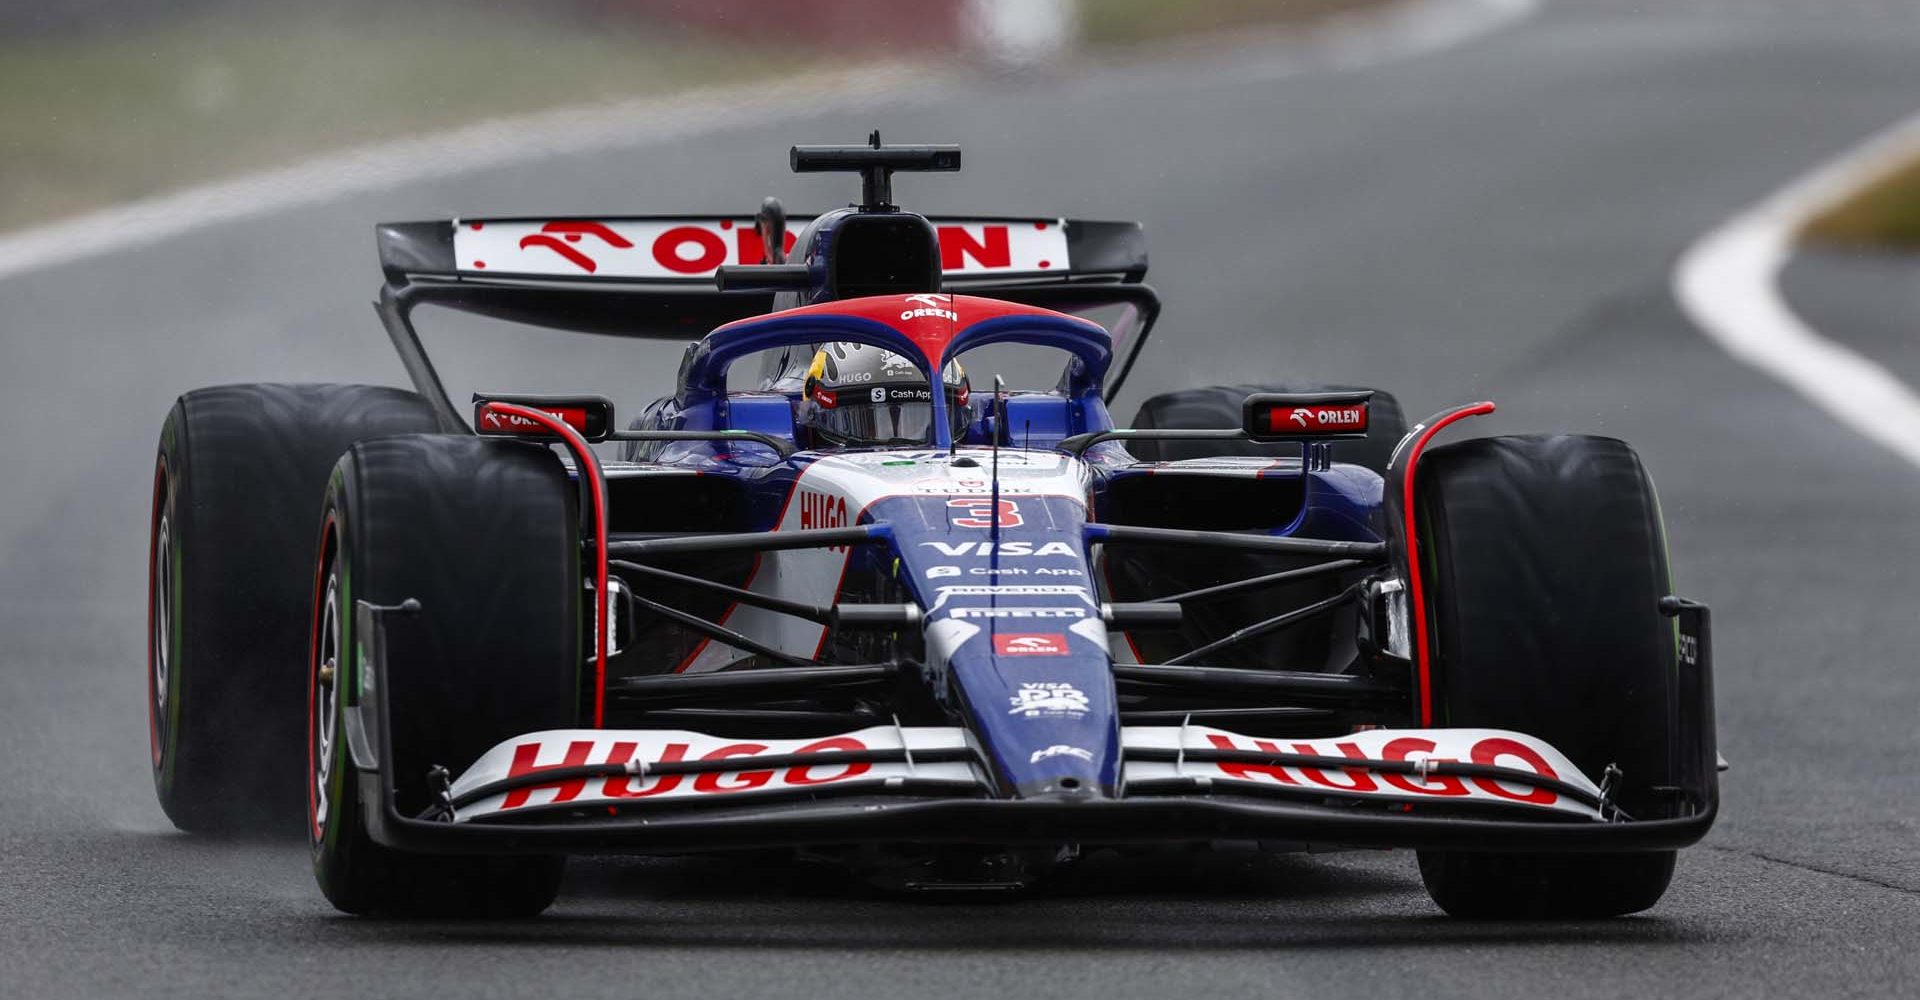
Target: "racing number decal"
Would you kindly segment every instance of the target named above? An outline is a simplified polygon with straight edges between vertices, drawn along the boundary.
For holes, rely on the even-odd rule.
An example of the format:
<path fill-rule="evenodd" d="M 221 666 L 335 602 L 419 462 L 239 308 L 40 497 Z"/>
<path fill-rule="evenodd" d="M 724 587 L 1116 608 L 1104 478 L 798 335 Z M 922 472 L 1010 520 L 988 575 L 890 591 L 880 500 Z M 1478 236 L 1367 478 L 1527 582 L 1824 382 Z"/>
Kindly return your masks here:
<path fill-rule="evenodd" d="M 981 529 L 995 527 L 996 501 L 989 498 L 956 498 L 948 500 L 948 507 L 966 511 L 966 516 L 952 518 L 951 523 L 957 527 Z M 997 526 L 1002 527 L 1018 527 L 1024 523 L 1016 502 L 1011 500 L 998 500 L 997 505 Z"/>

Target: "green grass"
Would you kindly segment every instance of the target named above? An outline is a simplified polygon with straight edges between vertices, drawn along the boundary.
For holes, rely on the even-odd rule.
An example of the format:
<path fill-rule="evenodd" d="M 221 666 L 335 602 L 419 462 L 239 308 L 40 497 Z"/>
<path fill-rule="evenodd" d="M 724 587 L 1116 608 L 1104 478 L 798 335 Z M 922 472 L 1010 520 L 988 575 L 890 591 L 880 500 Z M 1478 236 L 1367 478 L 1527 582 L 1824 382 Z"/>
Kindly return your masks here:
<path fill-rule="evenodd" d="M 1213 33 L 1266 25 L 1299 25 L 1358 10 L 1381 6 L 1391 0 L 1082 0 L 1080 19 L 1083 37 L 1089 45 L 1109 48 L 1137 46 L 1184 35 Z"/>
<path fill-rule="evenodd" d="M 1810 221 L 1803 234 L 1808 241 L 1828 246 L 1896 249 L 1920 251 L 1920 161 L 1915 161 L 1859 192 Z"/>
<path fill-rule="evenodd" d="M 795 59 L 736 45 L 563 18 L 538 19 L 473 9 L 445 17 L 397 3 L 389 13 L 350 19 L 304 15 L 194 21 L 107 38 L 0 41 L 0 227 L 24 224 L 331 149 L 518 112 L 660 92 L 705 83 L 735 82 L 792 70 Z"/>

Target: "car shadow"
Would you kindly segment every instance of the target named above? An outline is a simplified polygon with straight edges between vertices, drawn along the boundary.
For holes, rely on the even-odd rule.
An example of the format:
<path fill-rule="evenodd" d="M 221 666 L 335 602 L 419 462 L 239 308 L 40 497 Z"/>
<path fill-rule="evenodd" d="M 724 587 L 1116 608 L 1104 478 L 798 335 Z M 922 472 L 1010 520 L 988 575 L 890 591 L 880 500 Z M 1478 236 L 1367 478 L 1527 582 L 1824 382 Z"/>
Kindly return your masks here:
<path fill-rule="evenodd" d="M 764 852 L 677 858 L 574 858 L 559 900 L 544 916 L 525 920 L 434 920 L 358 918 L 331 911 L 310 880 L 305 843 L 279 838 L 216 839 L 178 834 L 119 831 L 82 839 L 72 850 L 141 856 L 177 873 L 199 872 L 197 893 L 238 907 L 256 904 L 263 895 L 289 900 L 288 920 L 253 925 L 249 935 L 440 949 L 540 948 L 825 949 L 875 953 L 909 949 L 933 953 L 996 952 L 1052 948 L 1129 953 L 1192 953 L 1329 949 L 1367 951 L 1495 946 L 1683 946 L 1726 935 L 1662 912 L 1617 919 L 1545 923 L 1464 921 L 1444 917 L 1426 898 L 1409 852 L 1360 851 L 1329 854 L 1274 854 L 1238 847 L 1095 852 L 1025 892 L 900 893 L 874 889 L 836 865 L 796 862 L 783 853 Z"/>
<path fill-rule="evenodd" d="M 1150 952 L 1306 949 L 1454 948 L 1479 944 L 1589 946 L 1687 944 L 1702 935 L 1659 915 L 1563 923 L 1475 922 L 1446 918 L 1426 900 L 1409 852 L 1278 856 L 1247 850 L 1167 850 L 1135 855 L 1097 854 L 1030 891 L 1015 893 L 887 893 L 868 888 L 838 868 L 754 855 L 676 859 L 576 859 L 558 904 L 540 919 L 505 922 L 330 919 L 327 933 L 444 947 L 535 946 L 685 948 L 770 948 L 958 952 L 1052 948 Z"/>

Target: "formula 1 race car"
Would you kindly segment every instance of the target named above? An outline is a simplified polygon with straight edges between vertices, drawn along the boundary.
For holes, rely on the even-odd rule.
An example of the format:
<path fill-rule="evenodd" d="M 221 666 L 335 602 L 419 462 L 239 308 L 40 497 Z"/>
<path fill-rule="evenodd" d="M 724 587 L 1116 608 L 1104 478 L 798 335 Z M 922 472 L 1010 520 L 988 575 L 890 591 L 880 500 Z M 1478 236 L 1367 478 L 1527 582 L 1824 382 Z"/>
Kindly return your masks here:
<path fill-rule="evenodd" d="M 1364 388 L 1296 385 L 1194 388 L 1149 399 L 1131 429 L 1117 429 L 1106 410 L 1159 316 L 1138 224 L 1054 219 L 927 218 L 892 205 L 893 172 L 958 170 L 957 147 L 865 145 L 793 147 L 794 170 L 858 172 L 862 203 L 790 224 L 774 199 L 750 217 L 464 220 L 380 225 L 381 317 L 416 388 L 267 384 L 206 388 L 182 395 L 164 423 L 152 491 L 149 698 L 154 779 L 166 813 L 184 830 L 271 829 L 304 810 L 319 886 L 342 911 L 410 915 L 533 915 L 554 901 L 566 855 L 789 849 L 894 888 L 1025 886 L 1088 850 L 1249 840 L 1272 848 L 1415 847 L 1423 880 L 1440 908 L 1458 916 L 1599 917 L 1649 908 L 1667 888 L 1676 852 L 1711 826 L 1718 804 L 1707 609 L 1673 595 L 1659 502 L 1632 448 L 1598 436 L 1493 437 L 1429 448 L 1437 432 L 1494 405 L 1460 405 L 1407 427 L 1392 396 Z M 672 392 L 623 427 L 606 397 L 482 393 L 456 407 L 423 350 L 411 314 L 424 303 L 556 329 L 688 343 Z M 1015 390 L 966 363 L 991 344 L 1039 352 Z"/>

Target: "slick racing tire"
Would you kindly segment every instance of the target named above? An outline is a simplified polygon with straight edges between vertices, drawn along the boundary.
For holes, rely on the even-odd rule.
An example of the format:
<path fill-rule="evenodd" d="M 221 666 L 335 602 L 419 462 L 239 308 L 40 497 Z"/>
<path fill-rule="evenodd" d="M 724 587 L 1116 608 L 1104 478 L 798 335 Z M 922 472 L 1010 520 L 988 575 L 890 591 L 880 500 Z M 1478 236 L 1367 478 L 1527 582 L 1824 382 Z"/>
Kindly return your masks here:
<path fill-rule="evenodd" d="M 176 827 L 197 833 L 293 833 L 300 828 L 305 656 L 311 596 L 312 523 L 336 459 L 355 440 L 436 429 L 434 413 L 422 397 L 399 389 L 356 385 L 243 384 L 200 389 L 179 397 L 163 423 L 153 481 L 149 553 L 148 707 L 153 775 L 159 802 Z"/>
<path fill-rule="evenodd" d="M 1244 385 L 1199 387 L 1159 394 L 1144 401 L 1132 425 L 1136 428 L 1188 429 L 1237 428 L 1242 425 L 1244 400 L 1250 394 L 1268 392 L 1316 392 L 1349 390 L 1357 387 L 1304 384 L 1281 385 Z M 1408 429 L 1399 401 L 1390 393 L 1374 389 L 1367 437 L 1333 443 L 1333 460 L 1361 465 L 1383 474 L 1392 451 Z M 1301 452 L 1296 443 L 1260 443 L 1233 440 L 1165 441 L 1141 440 L 1126 443 L 1127 450 L 1141 461 L 1167 461 L 1212 457 L 1294 457 Z"/>
<path fill-rule="evenodd" d="M 362 705 L 368 685 L 359 672 L 368 638 L 357 635 L 356 602 L 388 607 L 417 599 L 418 612 L 386 614 L 385 674 L 366 708 L 386 720 L 384 749 L 368 751 L 391 763 L 396 810 L 416 817 L 436 802 L 429 771 L 443 767 L 454 777 L 496 743 L 517 735 L 579 724 L 584 675 L 577 495 L 555 454 L 534 444 L 449 435 L 418 435 L 363 442 L 346 451 L 327 484 L 313 585 L 307 721 L 307 802 L 314 871 L 323 893 L 336 908 L 352 914 L 443 918 L 532 916 L 549 907 L 558 890 L 565 858 L 542 856 L 433 856 L 398 851 L 374 842 L 368 831 L 369 812 L 382 804 L 361 794 L 362 781 L 381 777 L 357 767 L 349 743 L 348 710 Z"/>
<path fill-rule="evenodd" d="M 1528 436 L 1479 439 L 1433 449 L 1421 459 L 1415 479 L 1417 549 L 1429 622 L 1436 726 L 1510 729 L 1543 739 L 1565 753 L 1596 784 L 1611 764 L 1621 770 L 1617 803 L 1630 817 L 1659 818 L 1665 808 L 1655 786 L 1671 784 L 1671 680 L 1678 670 L 1675 628 L 1657 607 L 1671 588 L 1665 532 L 1653 485 L 1632 448 L 1619 440 L 1585 436 Z M 1636 912 L 1654 906 L 1670 882 L 1675 852 L 1542 855 L 1421 851 L 1418 864 L 1430 897 L 1450 915 L 1473 918 L 1597 918 Z"/>

